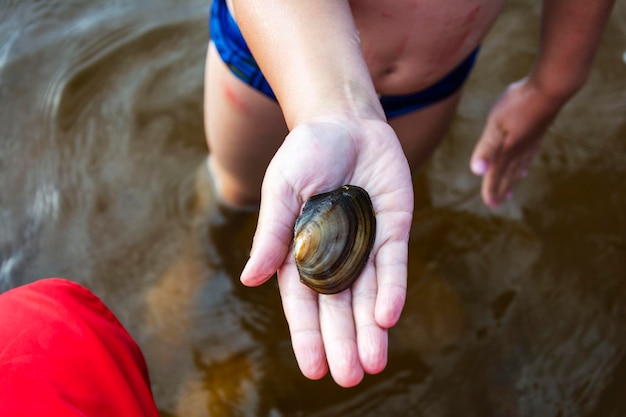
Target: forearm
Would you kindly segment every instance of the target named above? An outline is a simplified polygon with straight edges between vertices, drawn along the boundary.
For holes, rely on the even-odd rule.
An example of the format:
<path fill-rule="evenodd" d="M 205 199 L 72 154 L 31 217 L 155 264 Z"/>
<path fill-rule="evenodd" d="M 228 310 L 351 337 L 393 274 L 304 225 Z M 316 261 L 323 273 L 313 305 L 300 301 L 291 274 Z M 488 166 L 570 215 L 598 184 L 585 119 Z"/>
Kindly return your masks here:
<path fill-rule="evenodd" d="M 558 100 L 565 101 L 581 88 L 587 79 L 591 69 L 593 59 L 612 7 L 615 0 L 544 0 L 539 55 L 530 78 L 542 91 Z"/>
<path fill-rule="evenodd" d="M 363 58 L 357 30 L 354 24 L 348 2 L 344 0 L 289 1 L 283 0 L 234 0 L 234 12 L 239 25 L 251 51 L 275 93 L 284 113 L 288 126 L 293 127 L 300 121 L 324 114 L 336 112 L 347 113 L 370 118 L 384 118 L 367 66 Z"/>

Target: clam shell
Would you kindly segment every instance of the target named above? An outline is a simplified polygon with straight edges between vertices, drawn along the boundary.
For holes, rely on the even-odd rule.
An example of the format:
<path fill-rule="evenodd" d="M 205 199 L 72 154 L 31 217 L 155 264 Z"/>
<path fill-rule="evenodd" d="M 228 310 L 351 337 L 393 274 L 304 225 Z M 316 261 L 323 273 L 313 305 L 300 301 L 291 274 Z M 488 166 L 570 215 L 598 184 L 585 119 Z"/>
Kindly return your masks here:
<path fill-rule="evenodd" d="M 366 264 L 373 245 L 376 232 L 376 220 L 370 197 L 364 189 L 351 185 L 345 185 L 336 190 L 311 197 L 305 204 L 301 214 L 297 219 L 294 231 L 294 255 L 301 281 L 308 286 L 319 293 L 330 294 L 341 292 L 350 286 L 358 278 Z"/>

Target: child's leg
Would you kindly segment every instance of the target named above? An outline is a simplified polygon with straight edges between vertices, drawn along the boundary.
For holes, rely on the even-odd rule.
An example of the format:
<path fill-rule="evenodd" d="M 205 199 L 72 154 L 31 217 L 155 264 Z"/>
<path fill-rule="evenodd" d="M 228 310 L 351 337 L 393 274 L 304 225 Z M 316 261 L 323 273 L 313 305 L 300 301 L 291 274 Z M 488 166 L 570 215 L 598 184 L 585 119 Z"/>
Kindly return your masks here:
<path fill-rule="evenodd" d="M 210 44 L 208 49 L 205 77 L 205 107 L 204 111 L 206 136 L 209 149 L 209 162 L 218 186 L 218 192 L 225 203 L 237 206 L 246 206 L 260 204 L 260 190 L 265 171 L 271 159 L 282 143 L 288 132 L 280 107 L 276 102 L 241 81 L 224 64 L 214 46 Z"/>
<path fill-rule="evenodd" d="M 459 90 L 449 97 L 441 101 L 419 110 L 398 117 L 392 118 L 389 122 L 398 136 L 412 171 L 416 172 L 436 148 L 443 138 L 455 114 L 461 91 Z"/>

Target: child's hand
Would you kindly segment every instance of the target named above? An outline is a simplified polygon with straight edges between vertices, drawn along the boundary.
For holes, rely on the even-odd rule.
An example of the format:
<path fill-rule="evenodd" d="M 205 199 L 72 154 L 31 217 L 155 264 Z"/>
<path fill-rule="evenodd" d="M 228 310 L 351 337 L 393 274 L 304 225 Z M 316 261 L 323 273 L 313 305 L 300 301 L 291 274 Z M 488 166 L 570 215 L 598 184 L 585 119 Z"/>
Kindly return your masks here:
<path fill-rule="evenodd" d="M 538 89 L 528 77 L 509 86 L 491 110 L 486 125 L 473 153 L 470 164 L 473 172 L 477 175 L 484 175 L 482 183 L 482 196 L 486 205 L 496 208 L 502 201 L 511 198 L 513 188 L 519 179 L 526 175 L 530 163 L 538 149 L 546 129 L 558 113 L 563 101 L 550 97 Z"/>
<path fill-rule="evenodd" d="M 272 160 L 264 178 L 259 221 L 250 258 L 240 278 L 245 285 L 260 285 L 278 271 L 278 282 L 297 360 L 303 374 L 312 379 L 322 378 L 329 369 L 334 380 L 341 386 L 353 386 L 359 383 L 365 373 L 378 373 L 385 368 L 387 357 L 387 329 L 396 324 L 405 301 L 407 268 L 407 249 L 413 209 L 413 193 L 409 167 L 395 133 L 384 121 L 332 116 L 309 121 L 294 128 Z M 293 226 L 304 202 L 313 195 L 332 190 L 344 184 L 357 185 L 368 190 L 377 216 L 377 233 L 370 260 L 361 276 L 349 289 L 335 295 L 320 295 L 300 283 L 292 252 Z"/>

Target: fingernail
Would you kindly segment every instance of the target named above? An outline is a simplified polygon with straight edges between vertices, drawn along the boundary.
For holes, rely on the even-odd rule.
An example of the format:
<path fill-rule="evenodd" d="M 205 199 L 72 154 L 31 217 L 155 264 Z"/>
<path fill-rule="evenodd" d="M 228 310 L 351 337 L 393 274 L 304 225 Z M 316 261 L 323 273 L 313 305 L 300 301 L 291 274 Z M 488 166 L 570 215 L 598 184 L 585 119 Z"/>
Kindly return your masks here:
<path fill-rule="evenodd" d="M 486 173 L 488 167 L 486 162 L 481 159 L 471 160 L 471 169 L 474 174 L 478 175 L 482 175 Z"/>

